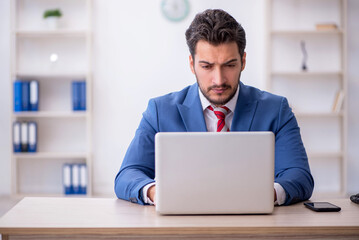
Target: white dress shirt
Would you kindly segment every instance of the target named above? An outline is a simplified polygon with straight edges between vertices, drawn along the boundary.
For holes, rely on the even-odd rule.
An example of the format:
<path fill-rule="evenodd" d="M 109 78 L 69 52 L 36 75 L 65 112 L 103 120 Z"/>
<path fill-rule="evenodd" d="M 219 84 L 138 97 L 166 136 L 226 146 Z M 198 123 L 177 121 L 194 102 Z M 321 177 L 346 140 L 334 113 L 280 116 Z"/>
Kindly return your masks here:
<path fill-rule="evenodd" d="M 208 108 L 211 104 L 198 88 L 200 100 L 202 105 L 203 112 L 208 132 L 217 132 L 217 125 L 218 119 L 213 111 L 209 110 Z M 231 110 L 226 116 L 225 119 L 225 124 L 230 130 L 231 128 L 234 112 L 236 105 L 239 93 L 240 86 L 239 84 L 237 90 L 233 98 L 229 102 L 224 105 Z M 278 183 L 274 183 L 274 188 L 276 192 L 277 200 L 273 203 L 277 205 L 282 205 L 285 201 L 286 197 L 286 193 L 282 186 Z M 142 194 L 143 199 L 145 203 L 153 205 L 153 203 L 147 196 L 147 192 L 149 188 L 156 184 L 153 182 L 143 187 Z"/>

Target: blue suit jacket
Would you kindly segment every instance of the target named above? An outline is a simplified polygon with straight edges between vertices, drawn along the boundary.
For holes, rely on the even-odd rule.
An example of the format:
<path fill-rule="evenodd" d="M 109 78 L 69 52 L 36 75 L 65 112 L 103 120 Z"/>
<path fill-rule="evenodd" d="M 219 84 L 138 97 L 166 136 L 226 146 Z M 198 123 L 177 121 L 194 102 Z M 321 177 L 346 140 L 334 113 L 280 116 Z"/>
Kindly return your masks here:
<path fill-rule="evenodd" d="M 314 182 L 311 175 L 306 152 L 301 139 L 300 131 L 295 117 L 288 104 L 286 98 L 274 95 L 240 83 L 240 89 L 230 131 L 272 131 L 275 135 L 275 182 L 279 183 L 286 191 L 286 205 L 311 198 Z M 198 92 L 198 87 L 197 83 L 180 91 L 150 100 L 136 133 L 128 149 L 119 172 L 115 180 L 115 192 L 117 197 L 144 205 L 141 192 L 144 186 L 154 181 L 155 175 L 154 146 L 155 133 L 160 132 L 203 132 L 207 131 L 202 108 Z"/>

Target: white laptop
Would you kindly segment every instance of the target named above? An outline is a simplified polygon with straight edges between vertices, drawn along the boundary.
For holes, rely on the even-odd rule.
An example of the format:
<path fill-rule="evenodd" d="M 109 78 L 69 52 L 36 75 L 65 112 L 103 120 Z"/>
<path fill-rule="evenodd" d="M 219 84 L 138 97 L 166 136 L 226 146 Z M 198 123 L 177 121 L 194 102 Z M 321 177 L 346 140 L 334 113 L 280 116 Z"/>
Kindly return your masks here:
<path fill-rule="evenodd" d="M 185 132 L 183 133 L 157 133 L 155 139 L 156 196 L 156 211 L 161 214 L 267 214 L 273 212 L 274 198 L 274 149 L 275 141 L 273 132 L 231 132 L 225 133 L 201 132 Z"/>

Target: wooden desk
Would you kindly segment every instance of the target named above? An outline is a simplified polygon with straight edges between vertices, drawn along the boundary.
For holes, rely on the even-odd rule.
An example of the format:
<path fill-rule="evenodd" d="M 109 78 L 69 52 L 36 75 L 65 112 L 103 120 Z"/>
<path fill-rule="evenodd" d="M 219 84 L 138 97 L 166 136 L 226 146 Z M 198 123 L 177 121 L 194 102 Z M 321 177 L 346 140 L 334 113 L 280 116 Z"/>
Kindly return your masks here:
<path fill-rule="evenodd" d="M 69 239 L 72 235 L 72 239 L 133 239 L 137 238 L 142 239 L 231 239 L 239 238 L 254 239 L 276 239 L 280 238 L 311 239 L 323 238 L 328 239 L 359 239 L 359 206 L 353 203 L 348 199 L 333 199 L 327 200 L 343 208 L 341 212 L 327 213 L 317 213 L 305 208 L 302 203 L 286 207 L 275 207 L 274 213 L 270 215 L 229 215 L 187 216 L 163 216 L 156 214 L 154 206 L 143 206 L 116 199 L 86 198 L 25 198 L 0 219 L 0 232 L 3 236 L 3 240 L 12 239 Z"/>

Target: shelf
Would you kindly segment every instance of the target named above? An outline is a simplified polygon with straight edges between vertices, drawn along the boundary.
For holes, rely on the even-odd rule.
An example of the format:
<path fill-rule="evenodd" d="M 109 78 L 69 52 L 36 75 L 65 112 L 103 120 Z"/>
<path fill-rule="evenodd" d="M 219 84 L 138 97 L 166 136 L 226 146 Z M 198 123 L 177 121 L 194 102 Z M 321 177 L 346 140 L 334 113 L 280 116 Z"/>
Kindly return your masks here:
<path fill-rule="evenodd" d="M 84 118 L 88 116 L 87 111 L 71 112 L 72 111 L 67 112 L 63 112 L 47 111 L 35 111 L 33 112 L 17 112 L 13 113 L 13 116 L 17 118 Z"/>
<path fill-rule="evenodd" d="M 312 112 L 314 113 L 297 112 L 294 111 L 296 117 L 301 118 L 320 118 L 337 117 L 341 117 L 343 116 L 343 112 L 337 112 L 339 113 L 333 112 L 326 112 L 320 113 Z"/>
<path fill-rule="evenodd" d="M 17 78 L 24 79 L 30 78 L 33 79 L 79 79 L 85 79 L 86 81 L 86 76 L 89 74 L 82 72 L 42 72 L 44 73 L 36 72 L 17 72 L 16 75 Z"/>
<path fill-rule="evenodd" d="M 87 154 L 85 153 L 71 153 L 51 152 L 37 152 L 35 153 L 14 153 L 12 154 L 14 158 L 19 159 L 83 159 L 87 158 Z"/>
<path fill-rule="evenodd" d="M 334 72 L 324 72 L 326 71 L 320 72 L 299 72 L 287 71 L 281 71 L 279 72 L 272 72 L 271 75 L 274 76 L 293 77 L 331 77 L 341 76 L 344 74 L 340 71 Z"/>
<path fill-rule="evenodd" d="M 341 152 L 309 152 L 307 153 L 309 158 L 341 158 L 343 157 L 343 153 Z"/>
<path fill-rule="evenodd" d="M 62 37 L 86 37 L 91 32 L 84 30 L 18 30 L 14 32 L 19 38 L 30 38 L 47 37 L 45 38 L 52 37 L 57 37 L 55 38 Z"/>
<path fill-rule="evenodd" d="M 334 35 L 332 34 L 338 35 L 343 33 L 343 31 L 339 29 L 337 30 L 275 30 L 271 31 L 271 34 L 274 35 Z"/>

